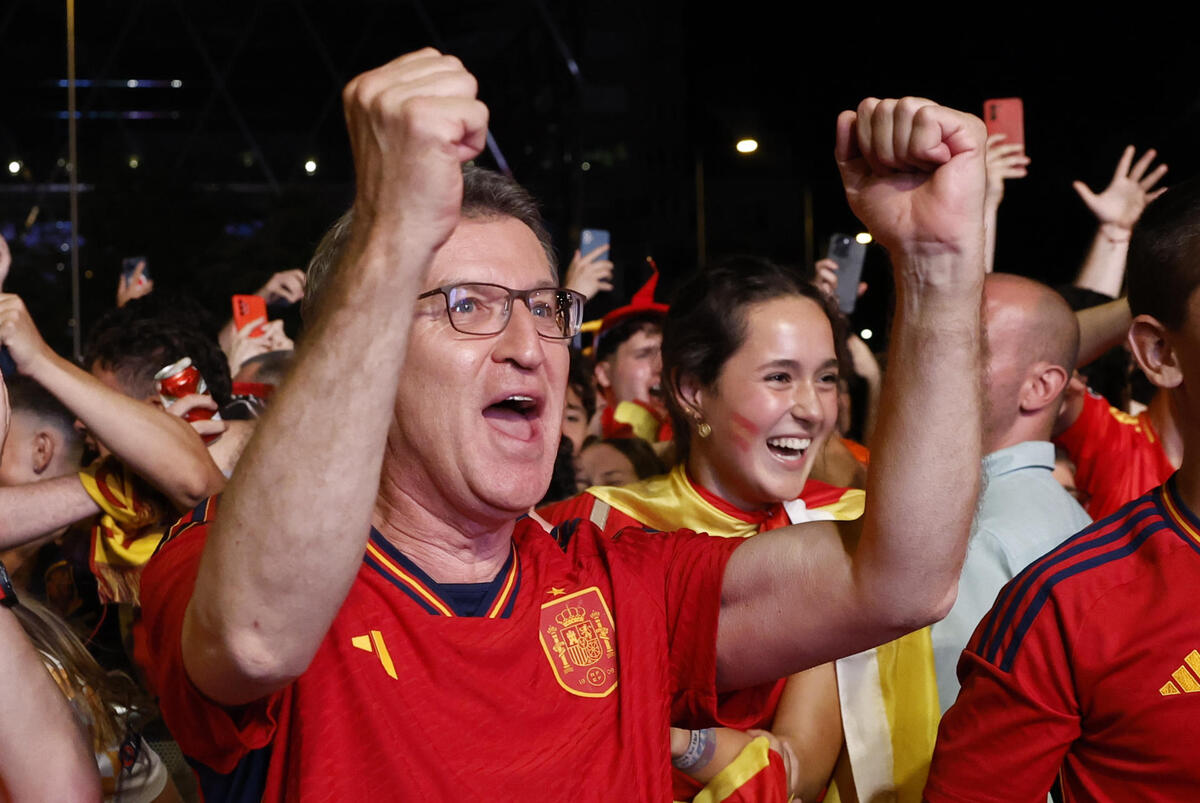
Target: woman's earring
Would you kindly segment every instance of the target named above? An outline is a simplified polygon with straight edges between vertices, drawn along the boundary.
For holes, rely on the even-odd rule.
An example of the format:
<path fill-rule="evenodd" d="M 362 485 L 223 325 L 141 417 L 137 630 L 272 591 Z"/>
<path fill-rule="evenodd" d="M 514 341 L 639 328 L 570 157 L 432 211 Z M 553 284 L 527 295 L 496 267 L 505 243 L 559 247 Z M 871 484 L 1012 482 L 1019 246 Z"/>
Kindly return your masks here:
<path fill-rule="evenodd" d="M 698 422 L 697 429 L 697 433 L 700 438 L 703 439 L 707 438 L 711 433 L 711 426 L 706 422 L 702 420 Z"/>

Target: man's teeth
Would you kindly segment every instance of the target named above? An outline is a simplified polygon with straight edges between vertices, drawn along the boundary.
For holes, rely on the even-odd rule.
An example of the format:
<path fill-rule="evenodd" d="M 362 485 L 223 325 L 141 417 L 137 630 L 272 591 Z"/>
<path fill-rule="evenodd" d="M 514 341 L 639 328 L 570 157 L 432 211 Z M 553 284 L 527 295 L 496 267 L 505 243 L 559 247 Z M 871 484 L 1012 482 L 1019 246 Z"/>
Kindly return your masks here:
<path fill-rule="evenodd" d="M 807 449 L 811 444 L 811 439 L 806 438 L 786 437 L 768 439 L 767 444 L 772 447 L 796 451 L 801 451 Z"/>

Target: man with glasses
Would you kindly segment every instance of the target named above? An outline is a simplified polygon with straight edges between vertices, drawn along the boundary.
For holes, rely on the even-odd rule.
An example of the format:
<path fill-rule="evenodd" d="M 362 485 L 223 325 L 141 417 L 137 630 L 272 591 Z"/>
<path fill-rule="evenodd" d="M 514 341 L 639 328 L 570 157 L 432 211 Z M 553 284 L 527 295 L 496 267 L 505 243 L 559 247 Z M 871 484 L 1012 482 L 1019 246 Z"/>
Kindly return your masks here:
<path fill-rule="evenodd" d="M 528 194 L 496 174 L 460 166 L 483 149 L 488 118 L 472 77 L 456 59 L 425 49 L 355 78 L 343 93 L 358 182 L 353 210 L 326 236 L 312 262 L 306 297 L 307 337 L 226 492 L 178 524 L 145 573 L 143 657 L 169 726 L 200 776 L 207 799 L 324 800 L 670 800 L 668 724 L 700 729 L 712 723 L 719 693 L 759 694 L 764 682 L 881 642 L 935 619 L 952 597 L 972 510 L 979 456 L 978 377 L 984 134 L 978 120 L 924 101 L 869 101 L 840 118 L 838 155 L 853 207 L 896 256 L 905 300 L 893 341 L 892 398 L 879 423 L 878 500 L 847 543 L 829 521 L 737 542 L 683 532 L 607 540 L 587 521 L 549 534 L 523 514 L 544 494 L 557 450 L 571 336 L 579 325 L 580 300 L 557 286 L 552 252 Z M 711 753 L 698 743 L 682 757 L 700 769 Z M 894 455 L 931 464 L 911 472 Z"/>

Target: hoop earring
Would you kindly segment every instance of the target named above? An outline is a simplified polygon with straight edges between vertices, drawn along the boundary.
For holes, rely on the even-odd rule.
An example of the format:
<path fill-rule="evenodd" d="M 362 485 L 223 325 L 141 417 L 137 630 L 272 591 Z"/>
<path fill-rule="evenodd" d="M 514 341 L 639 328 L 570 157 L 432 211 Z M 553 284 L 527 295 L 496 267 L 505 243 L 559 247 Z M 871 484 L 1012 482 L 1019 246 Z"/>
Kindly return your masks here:
<path fill-rule="evenodd" d="M 697 435 L 702 439 L 708 438 L 711 433 L 711 427 L 706 421 L 700 421 L 697 426 Z"/>

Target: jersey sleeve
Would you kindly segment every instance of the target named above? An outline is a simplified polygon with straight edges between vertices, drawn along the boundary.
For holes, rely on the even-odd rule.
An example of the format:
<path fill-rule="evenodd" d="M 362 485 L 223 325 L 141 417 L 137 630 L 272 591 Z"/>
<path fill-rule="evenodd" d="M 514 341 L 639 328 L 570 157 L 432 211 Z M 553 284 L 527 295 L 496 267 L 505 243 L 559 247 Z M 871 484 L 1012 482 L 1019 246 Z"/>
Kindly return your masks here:
<path fill-rule="evenodd" d="M 1051 599 L 1041 597 L 1035 584 L 1030 592 L 1023 573 L 1002 590 L 992 611 L 981 621 L 957 666 L 962 691 L 941 721 L 925 796 L 930 803 L 968 799 L 976 801 L 1044 801 L 1069 748 L 1081 733 L 1080 716 L 1067 641 L 1069 629 Z"/>
<path fill-rule="evenodd" d="M 159 701 L 165 723 L 187 757 L 223 774 L 231 773 L 248 754 L 270 744 L 274 736 L 285 689 L 265 699 L 235 709 L 222 706 L 206 698 L 188 677 L 182 658 L 182 627 L 185 612 L 193 591 L 208 526 L 215 511 L 215 500 L 207 500 L 173 527 L 144 571 L 142 581 L 142 616 L 136 635 L 136 657 Z"/>
<path fill-rule="evenodd" d="M 747 722 L 757 722 L 769 705 L 776 683 L 769 683 L 747 689 L 720 693 L 716 690 L 716 647 L 722 585 L 725 567 L 733 551 L 745 543 L 744 539 L 728 539 L 696 534 L 685 530 L 668 535 L 668 553 L 666 567 L 666 592 L 670 679 L 673 692 L 671 722 L 678 727 L 703 727 L 715 724 L 738 728 L 748 727 Z M 737 717 L 731 717 L 729 712 L 737 712 Z"/>
<path fill-rule="evenodd" d="M 1094 497 L 1105 488 L 1105 471 L 1112 467 L 1112 458 L 1118 443 L 1125 439 L 1127 427 L 1110 411 L 1110 407 L 1106 400 L 1089 389 L 1084 394 L 1082 407 L 1078 417 L 1067 429 L 1054 438 L 1054 443 L 1065 449 L 1076 467 L 1075 479 L 1078 487 Z M 1087 511 L 1095 517 L 1095 512 L 1090 505 Z"/>

